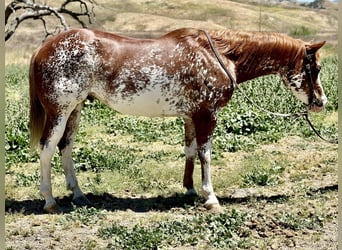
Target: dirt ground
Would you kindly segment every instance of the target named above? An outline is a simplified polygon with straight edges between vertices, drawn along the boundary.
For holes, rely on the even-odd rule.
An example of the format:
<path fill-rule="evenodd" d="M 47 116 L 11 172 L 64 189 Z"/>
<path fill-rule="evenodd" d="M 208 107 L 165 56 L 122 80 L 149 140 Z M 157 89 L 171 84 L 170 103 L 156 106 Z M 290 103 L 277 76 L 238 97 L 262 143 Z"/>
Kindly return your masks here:
<path fill-rule="evenodd" d="M 257 245 L 251 249 L 337 249 L 337 185 L 322 188 L 318 193 L 323 193 L 325 201 L 324 206 L 325 213 L 330 219 L 318 230 L 297 230 L 285 229 L 279 225 L 273 217 L 280 211 L 298 209 L 303 198 L 291 196 L 292 209 L 286 204 L 279 204 L 271 202 L 272 198 L 262 198 L 257 202 L 249 202 L 247 198 L 229 198 L 229 202 L 223 203 L 226 209 L 232 206 L 249 213 L 251 217 L 246 224 Z M 96 246 L 94 249 L 106 249 L 108 242 L 96 236 L 98 230 L 104 222 L 89 225 L 64 223 L 62 217 L 66 215 L 54 215 L 42 214 L 42 201 L 26 200 L 28 201 L 18 201 L 10 207 L 14 210 L 25 210 L 27 214 L 6 216 L 6 243 L 7 249 L 92 249 L 87 247 L 90 242 Z M 191 210 L 183 208 L 183 199 L 178 197 L 122 198 L 107 194 L 97 196 L 89 194 L 86 196 L 97 206 L 105 207 L 106 223 L 115 223 L 126 218 L 131 218 L 125 223 L 131 223 L 135 220 L 150 220 L 156 217 L 164 216 L 169 218 L 175 216 L 187 216 L 183 214 L 202 213 L 209 213 L 200 207 L 191 207 Z M 64 198 L 57 201 L 61 204 L 65 204 L 71 212 L 70 202 L 70 198 Z M 316 201 L 312 200 L 306 204 L 304 210 L 317 206 Z M 263 241 L 266 247 L 258 247 Z"/>
<path fill-rule="evenodd" d="M 225 212 L 232 209 L 248 214 L 243 226 L 248 234 L 248 238 L 255 245 L 250 249 L 337 249 L 337 212 L 338 204 L 337 163 L 335 164 L 323 164 L 287 171 L 284 177 L 285 181 L 282 185 L 247 188 L 232 187 L 227 190 L 220 190 L 217 195 Z M 100 212 L 102 216 L 88 217 L 83 217 L 74 213 L 75 209 L 72 205 L 70 196 L 58 197 L 57 201 L 63 210 L 62 214 L 45 214 L 42 209 L 44 202 L 40 198 L 23 200 L 11 199 L 6 200 L 6 239 L 7 249 L 107 249 L 111 240 L 105 240 L 98 236 L 98 230 L 102 227 L 116 223 L 128 226 L 172 219 L 186 218 L 200 214 L 204 215 L 210 213 L 203 208 L 203 198 L 189 198 L 180 193 L 176 193 L 166 196 L 146 194 L 140 195 L 107 193 L 99 194 L 87 193 L 87 197 Z M 294 146 L 299 144 L 303 139 L 294 138 L 290 140 L 284 139 L 275 144 L 262 146 L 257 151 L 287 152 L 289 159 L 295 157 L 304 162 L 318 154 L 322 148 L 326 148 L 326 159 L 337 158 L 337 146 L 323 145 L 319 142 L 309 143 L 298 155 L 298 150 Z M 198 245 L 194 247 L 185 245 L 176 249 L 211 249 L 208 245 Z M 285 216 L 292 215 L 291 220 L 287 221 Z M 219 175 L 226 171 L 218 169 Z"/>

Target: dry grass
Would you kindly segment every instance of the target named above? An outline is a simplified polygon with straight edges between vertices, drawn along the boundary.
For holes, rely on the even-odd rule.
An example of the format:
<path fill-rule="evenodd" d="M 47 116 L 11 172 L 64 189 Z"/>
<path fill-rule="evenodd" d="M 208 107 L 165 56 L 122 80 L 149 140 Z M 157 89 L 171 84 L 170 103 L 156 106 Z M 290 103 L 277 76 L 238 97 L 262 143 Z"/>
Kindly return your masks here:
<path fill-rule="evenodd" d="M 209 2 L 203 0 L 199 1 L 195 0 L 183 1 L 174 0 L 166 2 L 160 1 L 131 0 L 124 3 L 115 1 L 101 0 L 96 8 L 97 18 L 96 23 L 91 27 L 127 35 L 148 37 L 157 36 L 171 30 L 182 27 L 189 27 L 211 29 L 229 29 L 259 30 L 259 7 L 255 3 L 218 0 L 214 0 Z M 295 7 L 288 8 L 289 7 L 270 6 L 262 6 L 261 29 L 265 31 L 273 31 L 285 33 L 289 33 L 298 27 L 305 27 L 314 32 L 307 37 L 302 37 L 306 40 L 328 40 L 327 54 L 331 54 L 331 51 L 336 52 L 337 34 L 337 10 L 334 5 L 330 6 L 325 10 L 317 11 Z M 27 21 L 20 26 L 16 33 L 6 44 L 6 64 L 28 64 L 33 50 L 37 48 L 43 39 L 41 21 Z M 50 19 L 48 22 L 53 26 L 54 21 Z"/>

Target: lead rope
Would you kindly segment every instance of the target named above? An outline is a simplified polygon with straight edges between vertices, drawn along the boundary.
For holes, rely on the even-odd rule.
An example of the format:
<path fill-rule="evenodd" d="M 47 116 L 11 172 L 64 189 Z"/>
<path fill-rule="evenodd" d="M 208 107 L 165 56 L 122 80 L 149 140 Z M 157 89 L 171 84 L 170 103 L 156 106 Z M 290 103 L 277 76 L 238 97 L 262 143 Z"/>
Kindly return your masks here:
<path fill-rule="evenodd" d="M 309 119 L 308 114 L 305 114 L 303 115 L 305 119 L 308 123 L 311 128 L 319 138 L 326 142 L 333 144 L 338 144 L 338 139 L 333 139 L 329 140 L 323 137 L 322 136 L 315 128 L 312 123 Z"/>
<path fill-rule="evenodd" d="M 312 123 L 309 119 L 308 115 L 309 111 L 307 110 L 301 112 L 285 114 L 282 113 L 272 112 L 261 107 L 252 101 L 238 84 L 233 76 L 226 67 L 214 45 L 210 36 L 205 30 L 202 30 L 207 38 L 207 39 L 209 43 L 210 47 L 222 68 L 225 72 L 229 78 L 233 85 L 233 87 L 239 89 L 242 94 L 244 97 L 246 99 L 259 110 L 266 113 L 270 115 L 281 117 L 297 117 L 304 116 L 305 119 L 308 123 L 311 128 L 319 138 L 329 143 L 335 144 L 339 144 L 337 139 L 333 140 L 328 140 L 321 136 L 321 135 L 315 128 Z M 311 73 L 310 76 L 311 78 Z"/>

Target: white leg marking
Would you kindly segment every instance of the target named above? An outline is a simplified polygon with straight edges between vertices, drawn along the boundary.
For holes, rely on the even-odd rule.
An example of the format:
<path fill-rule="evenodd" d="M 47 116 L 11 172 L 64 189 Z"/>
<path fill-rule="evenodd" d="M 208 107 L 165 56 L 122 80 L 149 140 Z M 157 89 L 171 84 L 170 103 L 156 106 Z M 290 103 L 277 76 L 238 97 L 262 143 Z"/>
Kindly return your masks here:
<path fill-rule="evenodd" d="M 196 154 L 197 150 L 197 142 L 195 138 L 194 138 L 188 147 L 186 144 L 184 148 L 185 155 L 187 159 L 194 158 Z"/>
<path fill-rule="evenodd" d="M 205 206 L 210 208 L 211 206 L 215 205 L 219 205 L 218 199 L 217 199 L 212 186 L 211 177 L 211 169 L 210 165 L 211 159 L 211 142 L 208 142 L 200 149 L 199 154 L 201 161 L 203 174 L 202 179 L 202 189 L 205 196 L 207 200 L 205 203 Z"/>
<path fill-rule="evenodd" d="M 72 157 L 72 151 L 74 139 L 77 133 L 80 119 L 81 111 L 83 107 L 83 104 L 78 104 L 74 111 L 70 114 L 68 121 L 67 128 L 71 130 L 67 132 L 65 140 L 69 142 L 65 147 L 65 148 L 61 150 L 61 158 L 63 166 L 65 176 L 66 180 L 66 185 L 67 189 L 73 191 L 73 198 L 83 197 L 84 195 L 80 189 L 78 184 L 73 162 Z"/>
<path fill-rule="evenodd" d="M 73 164 L 72 155 L 72 143 L 62 150 L 61 155 L 64 172 L 66 179 L 66 183 L 67 189 L 72 191 L 73 193 L 73 199 L 80 197 L 84 195 L 80 188 L 79 188 Z"/>
<path fill-rule="evenodd" d="M 45 199 L 45 203 L 44 210 L 50 211 L 54 209 L 56 205 L 56 203 L 52 195 L 51 176 L 51 161 L 56 149 L 57 144 L 62 136 L 65 128 L 66 122 L 65 116 L 59 120 L 59 124 L 51 131 L 51 136 L 46 141 L 44 146 L 43 144 L 42 150 L 40 155 L 41 177 L 40 190 L 42 195 Z"/>
<path fill-rule="evenodd" d="M 55 152 L 55 151 L 51 145 L 52 144 L 48 144 L 48 146 L 43 148 L 40 158 L 41 173 L 40 174 L 41 178 L 40 179 L 40 191 L 45 200 L 45 204 L 44 209 L 47 209 L 55 207 L 56 203 L 52 195 L 51 178 L 51 160 Z"/>

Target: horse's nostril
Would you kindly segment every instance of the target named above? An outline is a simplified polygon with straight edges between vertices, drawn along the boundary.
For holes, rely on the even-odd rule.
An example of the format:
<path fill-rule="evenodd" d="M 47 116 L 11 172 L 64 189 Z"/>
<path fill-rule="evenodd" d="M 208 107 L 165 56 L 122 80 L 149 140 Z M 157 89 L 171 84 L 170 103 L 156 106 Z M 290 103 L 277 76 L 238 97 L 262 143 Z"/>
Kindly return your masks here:
<path fill-rule="evenodd" d="M 313 103 L 314 104 L 317 106 L 322 107 L 323 106 L 323 102 L 324 101 L 320 100 L 315 99 Z"/>

